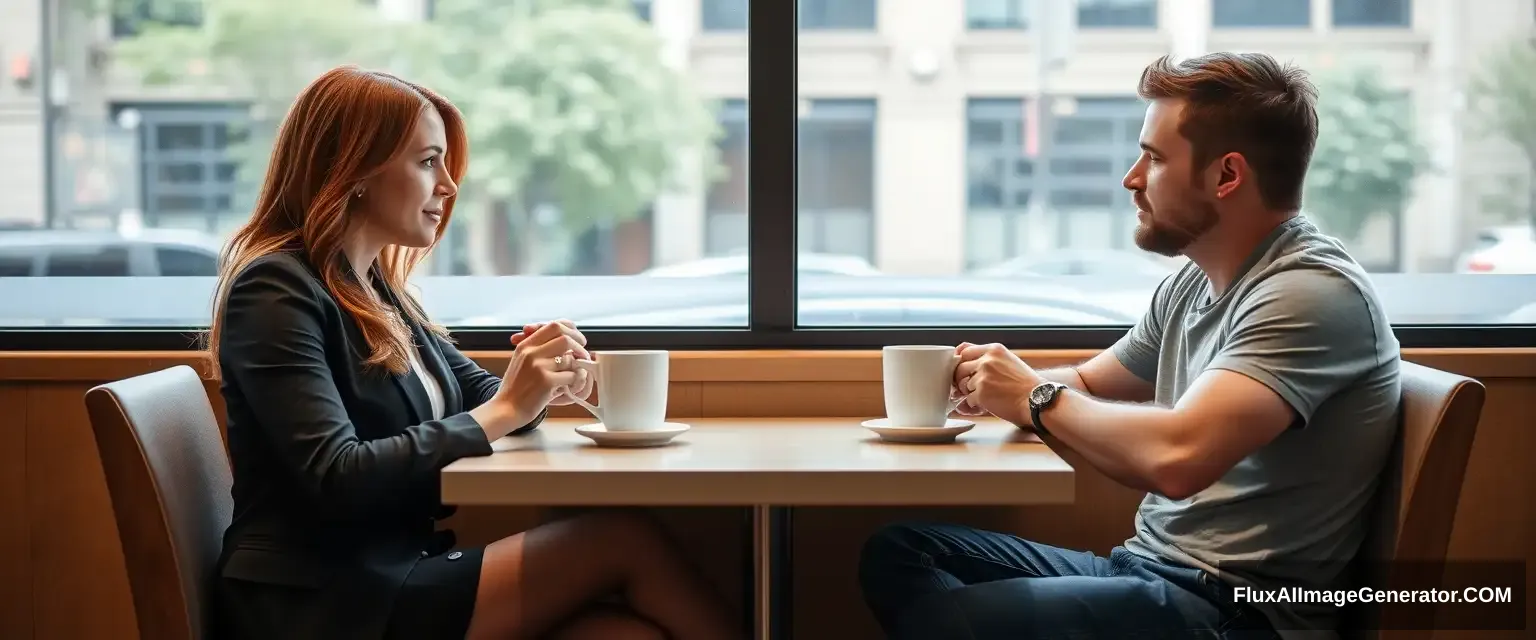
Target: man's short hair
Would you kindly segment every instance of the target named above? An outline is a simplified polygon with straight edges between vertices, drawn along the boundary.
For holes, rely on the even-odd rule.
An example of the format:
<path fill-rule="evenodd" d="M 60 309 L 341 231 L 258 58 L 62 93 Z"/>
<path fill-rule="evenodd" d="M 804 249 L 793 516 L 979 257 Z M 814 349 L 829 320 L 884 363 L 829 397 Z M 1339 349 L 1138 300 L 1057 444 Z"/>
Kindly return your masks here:
<path fill-rule="evenodd" d="M 1196 172 L 1225 153 L 1239 152 L 1255 170 L 1259 191 L 1267 208 L 1293 211 L 1301 206 L 1304 179 L 1316 143 L 1318 124 L 1315 103 L 1317 92 L 1304 71 L 1260 53 L 1213 53 L 1175 63 L 1166 55 L 1151 64 L 1143 71 L 1137 91 L 1146 100 L 1169 99 L 1184 101 L 1185 105 L 1177 131 L 1191 142 Z"/>

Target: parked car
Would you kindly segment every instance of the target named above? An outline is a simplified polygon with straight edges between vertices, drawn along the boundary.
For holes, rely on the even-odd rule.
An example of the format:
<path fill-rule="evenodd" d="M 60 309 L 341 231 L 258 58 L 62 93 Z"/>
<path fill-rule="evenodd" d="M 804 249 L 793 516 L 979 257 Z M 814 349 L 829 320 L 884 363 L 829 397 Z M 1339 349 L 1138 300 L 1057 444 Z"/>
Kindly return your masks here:
<path fill-rule="evenodd" d="M 640 276 L 665 277 L 703 277 L 727 275 L 744 275 L 748 273 L 748 256 L 744 254 L 714 257 L 658 267 L 641 272 Z M 797 258 L 798 271 L 803 274 L 817 273 L 822 274 L 859 276 L 880 275 L 878 269 L 861 257 L 845 255 L 802 253 Z"/>
<path fill-rule="evenodd" d="M 52 276 L 57 277 L 196 276 L 201 277 L 216 276 L 221 245 L 216 238 L 199 232 L 169 229 L 150 229 L 135 233 L 73 230 L 24 230 L 0 232 L 0 277 Z"/>
<path fill-rule="evenodd" d="M 1536 274 L 1536 225 L 1522 224 L 1487 228 L 1477 234 L 1474 247 L 1460 257 L 1456 266 L 1459 273 L 1480 274 Z"/>
<path fill-rule="evenodd" d="M 1128 275 L 1165 276 L 1176 271 L 1183 261 L 1161 259 L 1144 253 L 1113 249 L 1068 248 L 1028 254 L 974 270 L 971 274 L 980 277 L 1066 276 L 1124 276 Z"/>

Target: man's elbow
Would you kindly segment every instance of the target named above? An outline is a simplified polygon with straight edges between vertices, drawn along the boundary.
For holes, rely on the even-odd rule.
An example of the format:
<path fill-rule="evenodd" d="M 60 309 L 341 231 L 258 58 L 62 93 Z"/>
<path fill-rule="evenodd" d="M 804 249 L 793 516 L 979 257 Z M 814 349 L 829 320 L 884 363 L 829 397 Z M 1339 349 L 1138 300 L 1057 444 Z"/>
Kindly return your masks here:
<path fill-rule="evenodd" d="M 1206 463 L 1194 456 L 1178 454 L 1170 454 L 1163 457 L 1154 464 L 1150 472 L 1149 484 L 1157 494 L 1173 500 L 1182 500 L 1192 497 L 1213 485 L 1220 476 Z"/>

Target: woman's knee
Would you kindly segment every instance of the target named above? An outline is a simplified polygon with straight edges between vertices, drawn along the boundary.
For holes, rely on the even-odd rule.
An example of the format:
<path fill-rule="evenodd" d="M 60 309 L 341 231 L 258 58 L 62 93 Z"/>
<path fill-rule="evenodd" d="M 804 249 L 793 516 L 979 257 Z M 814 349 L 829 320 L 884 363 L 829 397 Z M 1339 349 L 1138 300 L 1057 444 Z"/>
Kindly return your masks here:
<path fill-rule="evenodd" d="M 591 512 L 577 517 L 573 523 L 576 535 L 585 538 L 601 541 L 607 548 L 630 551 L 637 549 L 651 549 L 665 545 L 667 541 L 666 531 L 658 519 L 647 511 L 623 509 Z"/>

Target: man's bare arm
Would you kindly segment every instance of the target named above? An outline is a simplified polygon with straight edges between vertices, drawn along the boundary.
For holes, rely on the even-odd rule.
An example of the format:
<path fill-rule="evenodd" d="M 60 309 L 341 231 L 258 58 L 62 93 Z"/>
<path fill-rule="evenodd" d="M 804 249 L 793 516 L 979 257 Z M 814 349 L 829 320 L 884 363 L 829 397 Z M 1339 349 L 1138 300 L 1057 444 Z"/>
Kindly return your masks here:
<path fill-rule="evenodd" d="M 1038 374 L 1050 381 L 1066 385 L 1078 391 L 1104 400 L 1135 403 L 1150 402 L 1156 397 L 1154 384 L 1135 375 L 1116 358 L 1107 348 L 1082 364 L 1038 370 Z"/>

